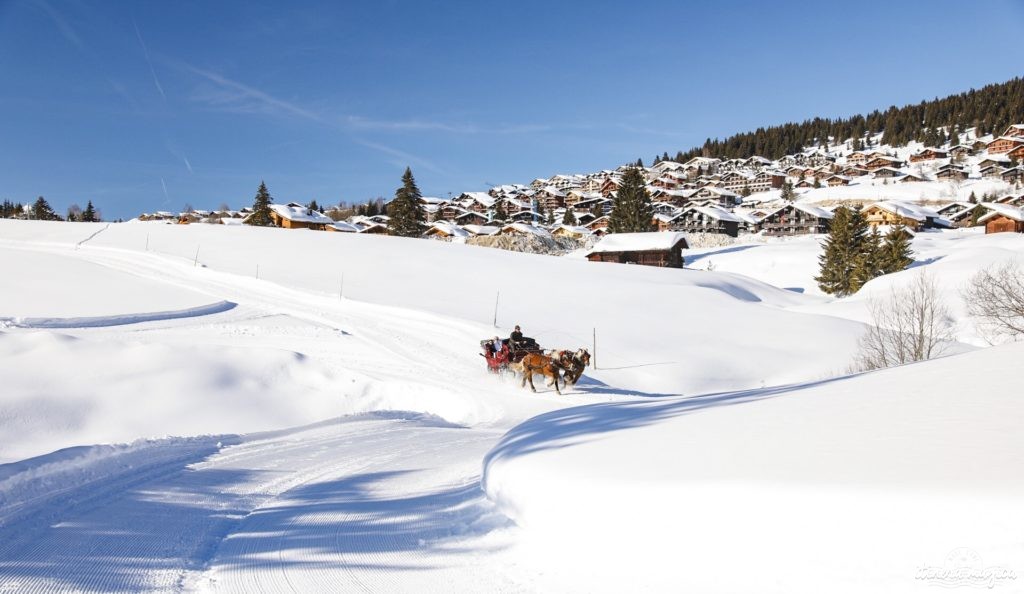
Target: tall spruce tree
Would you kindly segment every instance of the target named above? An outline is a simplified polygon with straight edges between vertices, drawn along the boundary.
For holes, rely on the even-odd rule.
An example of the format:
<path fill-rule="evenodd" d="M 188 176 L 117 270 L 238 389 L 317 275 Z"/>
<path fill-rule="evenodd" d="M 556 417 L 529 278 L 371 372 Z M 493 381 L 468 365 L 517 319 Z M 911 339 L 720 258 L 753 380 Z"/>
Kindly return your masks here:
<path fill-rule="evenodd" d="M 903 225 L 893 225 L 886 235 L 884 243 L 880 246 L 880 255 L 879 259 L 882 274 L 888 274 L 904 270 L 914 262 L 910 241 L 911 237 Z"/>
<path fill-rule="evenodd" d="M 572 226 L 576 225 L 577 220 L 573 211 L 572 208 L 566 208 L 561 222 L 565 225 Z"/>
<path fill-rule="evenodd" d="M 508 218 L 508 214 L 504 206 L 504 200 L 500 199 L 496 201 L 493 213 L 492 219 L 495 221 L 504 223 Z"/>
<path fill-rule="evenodd" d="M 415 182 L 411 169 L 407 167 L 402 177 L 402 186 L 396 190 L 395 197 L 388 206 L 388 233 L 395 236 L 414 237 L 419 237 L 423 231 L 420 224 L 425 221 L 424 210 L 420 202 L 421 194 Z"/>
<path fill-rule="evenodd" d="M 254 200 L 253 207 L 253 213 L 247 218 L 245 222 L 250 225 L 259 226 L 273 226 L 273 221 L 270 207 L 271 201 L 271 197 L 264 182 L 262 180 Z"/>
<path fill-rule="evenodd" d="M 861 260 L 866 238 L 868 225 L 860 212 L 841 205 L 835 210 L 828 235 L 823 244 L 824 251 L 819 257 L 820 273 L 815 279 L 823 292 L 843 297 L 854 293 L 861 287 L 856 271 Z"/>
<path fill-rule="evenodd" d="M 44 197 L 39 196 L 33 205 L 31 213 L 33 219 L 40 220 L 59 220 L 59 217 L 51 207 Z"/>
<path fill-rule="evenodd" d="M 646 188 L 644 177 L 638 168 L 634 167 L 627 170 L 623 176 L 615 198 L 613 209 L 610 216 L 608 229 L 610 233 L 624 233 L 653 231 L 655 227 L 653 220 L 654 213 L 650 196 Z"/>
<path fill-rule="evenodd" d="M 872 228 L 865 236 L 854 272 L 854 284 L 858 289 L 869 281 L 885 273 L 883 264 L 882 239 L 876 228 Z"/>
<path fill-rule="evenodd" d="M 791 202 L 795 200 L 796 196 L 793 188 L 793 184 L 788 181 L 783 183 L 781 191 L 781 199 Z"/>
<path fill-rule="evenodd" d="M 83 222 L 98 222 L 99 218 L 93 205 L 90 199 L 85 209 L 81 214 L 80 220 Z"/>

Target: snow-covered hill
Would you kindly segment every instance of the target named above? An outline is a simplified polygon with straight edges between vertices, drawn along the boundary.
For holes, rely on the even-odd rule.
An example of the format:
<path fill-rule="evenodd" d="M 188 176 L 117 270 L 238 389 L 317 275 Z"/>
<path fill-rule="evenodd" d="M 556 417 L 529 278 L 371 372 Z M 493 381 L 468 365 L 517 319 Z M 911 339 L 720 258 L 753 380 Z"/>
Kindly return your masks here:
<path fill-rule="evenodd" d="M 1013 506 L 1021 487 L 1016 472 L 1024 447 L 1009 427 L 1021 416 L 1012 387 L 1018 347 L 991 349 L 857 377 L 842 377 L 865 325 L 864 297 L 907 281 L 915 270 L 876 279 L 855 297 L 837 301 L 817 294 L 812 280 L 818 248 L 814 238 L 742 244 L 687 254 L 695 269 L 667 270 L 507 252 L 457 244 L 366 235 L 152 223 L 104 225 L 0 221 L 0 377 L 0 589 L 107 591 L 173 590 L 604 591 L 644 587 L 773 591 L 914 590 L 918 565 L 943 564 L 946 545 L 971 548 L 993 565 L 1012 566 L 1023 522 Z M 596 328 L 598 365 L 562 397 L 542 388 L 537 395 L 485 372 L 477 341 L 517 324 L 549 347 L 590 347 Z M 1023 238 L 955 232 L 917 235 L 918 266 L 935 274 L 958 319 L 958 339 L 979 344 L 959 301 L 958 286 L 985 264 L 1024 254 Z M 485 458 L 487 496 L 479 489 Z"/>

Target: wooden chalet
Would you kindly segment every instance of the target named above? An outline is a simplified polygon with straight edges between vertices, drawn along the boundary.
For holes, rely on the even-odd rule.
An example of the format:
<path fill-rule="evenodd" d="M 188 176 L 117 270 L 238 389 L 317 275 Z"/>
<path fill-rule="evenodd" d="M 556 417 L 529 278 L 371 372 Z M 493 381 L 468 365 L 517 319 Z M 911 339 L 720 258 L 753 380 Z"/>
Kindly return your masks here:
<path fill-rule="evenodd" d="M 649 232 L 647 233 L 625 233 L 607 234 L 593 247 L 587 255 L 588 260 L 595 262 L 609 262 L 673 268 L 683 268 L 684 261 L 681 251 L 689 247 L 684 232 Z"/>
<path fill-rule="evenodd" d="M 941 167 L 936 171 L 935 175 L 936 179 L 944 179 L 948 180 L 961 181 L 967 178 L 967 172 L 963 168 L 956 165 L 949 164 Z"/>
<path fill-rule="evenodd" d="M 325 215 L 300 204 L 292 202 L 286 205 L 270 204 L 270 216 L 274 226 L 291 229 L 302 229 L 325 230 L 326 226 L 335 222 Z"/>
<path fill-rule="evenodd" d="M 1024 210 L 1018 207 L 1005 204 L 993 203 L 986 203 L 985 206 L 993 211 L 979 218 L 979 223 L 985 225 L 985 230 L 986 234 L 1007 232 L 1024 233 Z"/>
<path fill-rule="evenodd" d="M 1024 137 L 1018 136 L 1000 136 L 987 144 L 986 147 L 989 154 L 1001 154 L 1008 153 L 1019 147 L 1024 146 Z"/>
<path fill-rule="evenodd" d="M 924 148 L 923 150 L 909 157 L 909 162 L 914 163 L 923 161 L 948 158 L 948 153 L 944 150 L 933 148 Z"/>
<path fill-rule="evenodd" d="M 980 173 L 983 178 L 1001 179 L 1002 175 L 1006 170 L 1003 166 L 992 164 L 987 166 L 980 169 Z"/>
<path fill-rule="evenodd" d="M 620 178 L 609 177 L 602 183 L 599 191 L 603 196 L 608 197 L 617 191 L 621 182 Z"/>
<path fill-rule="evenodd" d="M 1024 167 L 1019 166 L 1005 170 L 1000 176 L 1002 180 L 1007 183 L 1016 183 L 1024 181 Z"/>
<path fill-rule="evenodd" d="M 948 228 L 952 226 L 950 222 L 933 210 L 917 205 L 899 201 L 885 201 L 871 204 L 861 212 L 867 222 L 871 227 L 902 225 L 916 232 L 926 228 Z"/>
<path fill-rule="evenodd" d="M 864 168 L 871 172 L 883 167 L 888 167 L 897 169 L 903 166 L 903 162 L 898 159 L 883 155 L 877 155 L 869 160 L 864 164 Z"/>
<path fill-rule="evenodd" d="M 742 218 L 729 211 L 713 206 L 691 206 L 686 208 L 672 219 L 667 228 L 676 231 L 681 231 L 689 233 L 701 233 L 722 234 L 737 238 L 741 226 L 744 222 Z"/>
<path fill-rule="evenodd" d="M 802 204 L 792 203 L 784 206 L 765 216 L 759 223 L 766 236 L 782 236 L 827 233 L 833 217 L 832 213 L 821 208 Z"/>

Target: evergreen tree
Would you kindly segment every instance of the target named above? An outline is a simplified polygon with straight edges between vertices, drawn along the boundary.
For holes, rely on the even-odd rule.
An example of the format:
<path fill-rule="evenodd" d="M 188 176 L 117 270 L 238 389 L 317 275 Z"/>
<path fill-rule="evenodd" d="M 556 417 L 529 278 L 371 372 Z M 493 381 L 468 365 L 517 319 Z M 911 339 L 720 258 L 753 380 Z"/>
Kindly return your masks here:
<path fill-rule="evenodd" d="M 66 221 L 71 222 L 82 221 L 83 212 L 81 208 L 77 203 L 73 203 L 68 207 L 65 219 Z"/>
<path fill-rule="evenodd" d="M 972 209 L 971 216 L 971 220 L 970 225 L 975 226 L 979 225 L 980 220 L 986 213 L 987 209 L 979 203 Z"/>
<path fill-rule="evenodd" d="M 819 257 L 820 273 L 815 279 L 823 292 L 843 297 L 854 293 L 861 287 L 856 271 L 861 260 L 866 239 L 868 225 L 859 211 L 842 206 L 835 209 L 828 236 L 823 245 L 824 251 Z"/>
<path fill-rule="evenodd" d="M 271 197 L 263 181 L 262 180 L 254 200 L 253 207 L 253 212 L 246 220 L 246 224 L 257 226 L 271 226 L 274 224 L 272 219 L 270 206 L 271 202 Z"/>
<path fill-rule="evenodd" d="M 888 274 L 904 270 L 914 262 L 912 250 L 910 246 L 910 235 L 902 225 L 897 224 L 891 227 L 885 237 L 885 241 L 880 248 L 880 256 L 881 274 Z"/>
<path fill-rule="evenodd" d="M 554 225 L 555 221 L 555 219 L 554 210 L 549 210 L 546 218 L 545 223 L 550 226 L 550 225 Z"/>
<path fill-rule="evenodd" d="M 741 190 L 740 195 L 743 197 L 747 197 L 751 195 L 752 194 L 752 190 L 750 188 L 748 184 L 744 184 L 744 185 Z"/>
<path fill-rule="evenodd" d="M 411 169 L 407 167 L 402 177 L 402 187 L 396 190 L 395 197 L 389 205 L 388 212 L 389 219 L 388 226 L 388 232 L 392 235 L 410 237 L 417 237 L 422 234 L 421 224 L 425 219 L 422 206 L 420 202 L 421 194 L 415 182 Z"/>
<path fill-rule="evenodd" d="M 99 222 L 99 218 L 93 205 L 90 199 L 85 209 L 82 213 L 80 220 L 84 222 Z"/>
<path fill-rule="evenodd" d="M 570 226 L 573 226 L 577 224 L 577 220 L 573 211 L 571 208 L 566 208 L 562 220 L 562 224 Z"/>
<path fill-rule="evenodd" d="M 33 205 L 32 210 L 32 218 L 36 220 L 60 220 L 59 216 L 52 209 L 44 197 L 39 196 Z"/>
<path fill-rule="evenodd" d="M 642 174 L 638 168 L 629 168 L 623 176 L 621 184 L 617 192 L 609 222 L 609 233 L 643 232 L 654 230 L 653 216 L 654 214 L 649 194 Z"/>
<path fill-rule="evenodd" d="M 882 238 L 875 227 L 865 236 L 854 272 L 854 284 L 858 289 L 871 280 L 884 273 L 883 268 Z"/>
<path fill-rule="evenodd" d="M 599 203 L 595 203 L 591 208 L 590 212 L 595 218 L 599 218 L 604 216 L 604 211 L 603 206 Z"/>
<path fill-rule="evenodd" d="M 307 204 L 307 208 L 311 211 L 315 211 L 319 212 L 321 210 L 315 199 L 314 199 L 309 203 Z"/>
<path fill-rule="evenodd" d="M 796 196 L 793 188 L 793 184 L 787 181 L 782 184 L 781 197 L 782 199 L 791 202 L 795 200 Z"/>
<path fill-rule="evenodd" d="M 969 195 L 969 199 L 968 201 L 973 204 L 977 204 L 977 198 L 975 192 L 972 190 L 971 194 Z"/>

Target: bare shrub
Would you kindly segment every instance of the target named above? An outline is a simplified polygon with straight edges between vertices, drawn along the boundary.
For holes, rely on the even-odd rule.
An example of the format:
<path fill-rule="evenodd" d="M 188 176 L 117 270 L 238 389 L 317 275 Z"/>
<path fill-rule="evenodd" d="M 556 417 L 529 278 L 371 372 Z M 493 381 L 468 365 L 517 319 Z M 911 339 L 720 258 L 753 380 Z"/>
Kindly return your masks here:
<path fill-rule="evenodd" d="M 948 310 L 942 301 L 935 280 L 923 270 L 914 279 L 908 287 L 890 292 L 888 296 L 872 298 L 868 305 L 872 318 L 872 325 L 859 341 L 859 351 L 854 364 L 854 370 L 868 370 L 882 368 L 934 358 L 942 354 L 953 339 L 952 321 Z"/>
<path fill-rule="evenodd" d="M 967 303 L 968 312 L 977 319 L 979 328 L 990 342 L 996 342 L 1001 338 L 1016 339 L 1024 334 L 1024 272 L 1016 261 L 1011 260 L 1004 263 L 990 266 L 975 274 L 963 291 L 963 297 Z"/>

